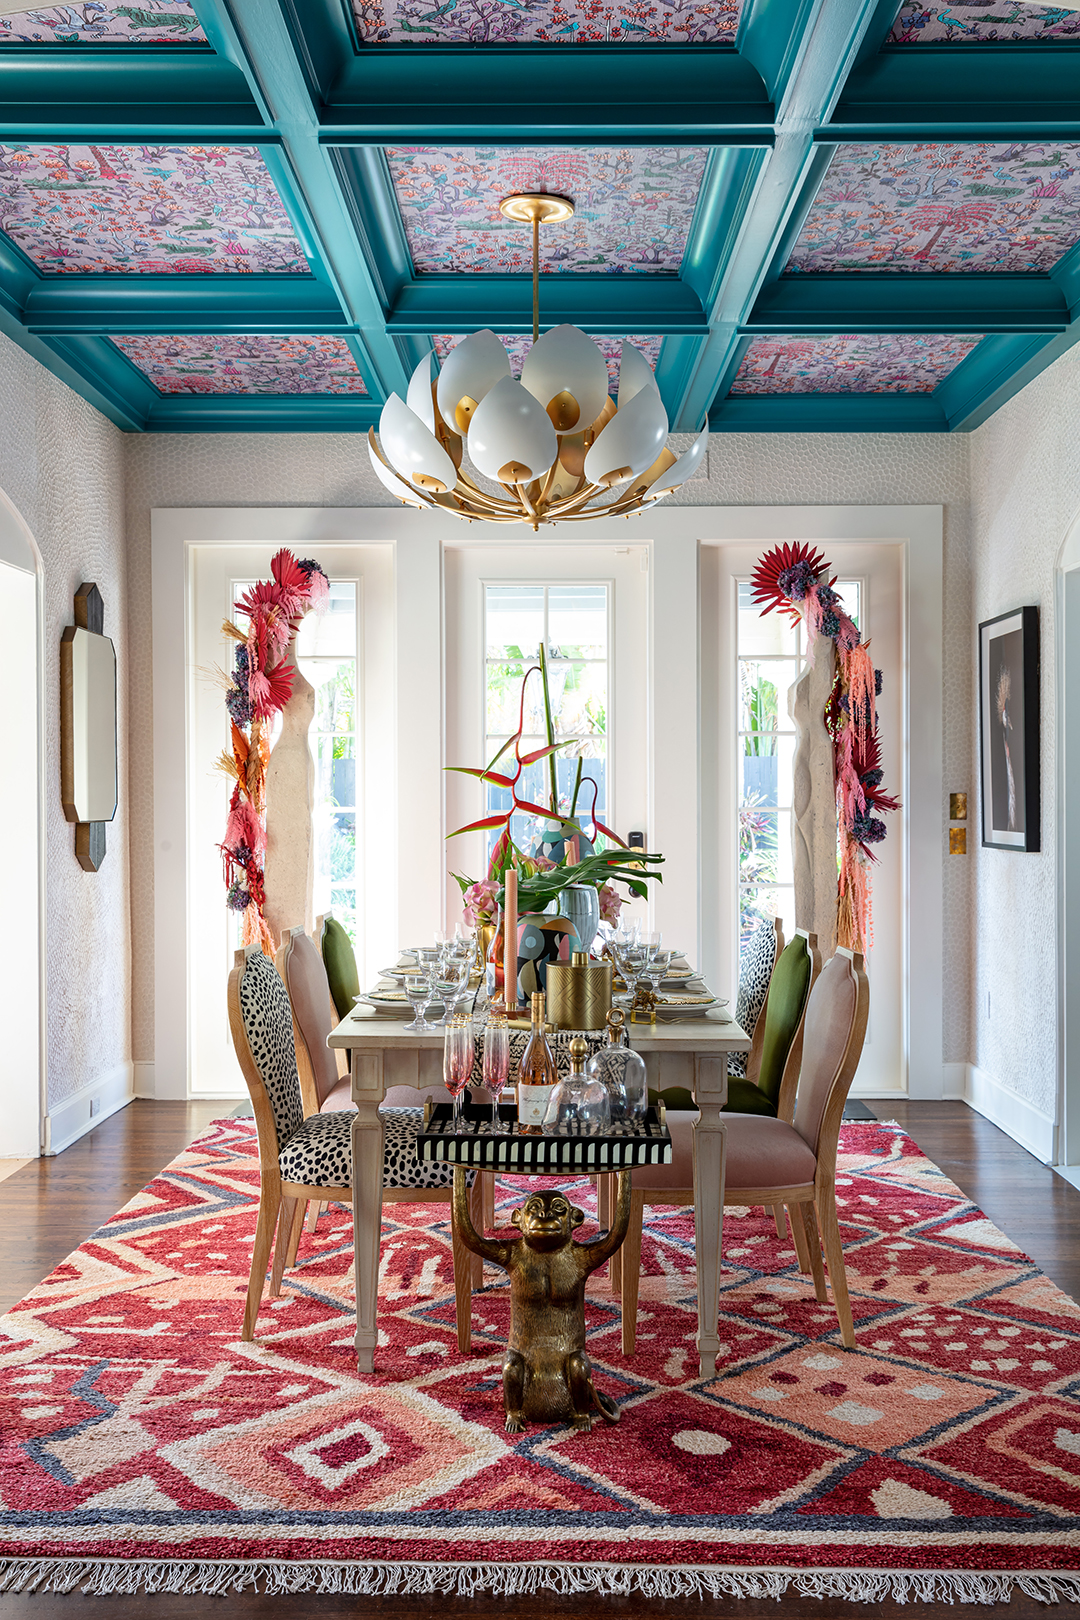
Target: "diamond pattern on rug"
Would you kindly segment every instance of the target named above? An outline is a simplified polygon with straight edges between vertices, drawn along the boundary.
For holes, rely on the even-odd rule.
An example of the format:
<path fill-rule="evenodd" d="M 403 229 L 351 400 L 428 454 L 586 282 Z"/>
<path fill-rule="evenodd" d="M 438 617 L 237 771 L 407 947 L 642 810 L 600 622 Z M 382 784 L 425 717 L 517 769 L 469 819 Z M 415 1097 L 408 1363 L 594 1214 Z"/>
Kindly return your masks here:
<path fill-rule="evenodd" d="M 859 1347 L 844 1351 L 831 1304 L 822 1305 L 764 1210 L 727 1212 L 717 1377 L 698 1380 L 692 1210 L 646 1209 L 636 1355 L 622 1357 L 620 1313 L 606 1271 L 592 1277 L 586 1304 L 587 1341 L 598 1384 L 618 1402 L 622 1421 L 586 1434 L 560 1426 L 504 1433 L 500 1368 L 509 1325 L 509 1287 L 493 1267 L 473 1300 L 473 1355 L 457 1353 L 450 1232 L 446 1205 L 387 1204 L 382 1231 L 377 1374 L 358 1375 L 353 1344 L 352 1211 L 332 1205 L 302 1244 L 280 1300 L 263 1299 L 255 1344 L 238 1339 L 257 1211 L 258 1159 L 253 1120 L 215 1123 L 1 1321 L 0 1560 L 56 1560 L 249 1561 L 446 1568 L 456 1563 L 805 1571 L 1065 1572 L 1077 1569 L 1080 1540 L 1080 1311 L 894 1126 L 868 1121 L 843 1125 L 837 1193 Z M 503 1229 L 529 1182 L 517 1177 L 499 1184 L 495 1219 Z M 582 1179 L 567 1188 L 596 1232 L 596 1194 Z"/>

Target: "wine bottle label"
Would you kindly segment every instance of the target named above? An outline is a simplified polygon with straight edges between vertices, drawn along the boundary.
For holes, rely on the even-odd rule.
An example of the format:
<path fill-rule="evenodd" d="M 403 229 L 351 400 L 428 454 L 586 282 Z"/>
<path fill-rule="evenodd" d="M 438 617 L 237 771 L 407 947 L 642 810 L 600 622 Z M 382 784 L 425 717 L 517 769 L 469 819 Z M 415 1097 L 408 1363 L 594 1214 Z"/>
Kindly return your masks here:
<path fill-rule="evenodd" d="M 518 1098 L 518 1119 L 522 1126 L 542 1126 L 546 1112 L 553 1085 L 529 1085 L 519 1082 L 517 1090 Z"/>

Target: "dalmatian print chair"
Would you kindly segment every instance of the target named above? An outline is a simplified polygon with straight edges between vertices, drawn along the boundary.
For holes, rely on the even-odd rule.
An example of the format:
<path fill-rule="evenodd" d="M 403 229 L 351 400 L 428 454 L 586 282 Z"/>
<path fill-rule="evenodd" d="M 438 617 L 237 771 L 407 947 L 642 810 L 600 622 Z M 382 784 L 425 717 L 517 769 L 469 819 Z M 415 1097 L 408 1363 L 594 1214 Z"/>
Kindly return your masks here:
<path fill-rule="evenodd" d="M 234 1043 L 253 1105 L 259 1141 L 261 1182 L 260 1205 L 242 1334 L 244 1341 L 252 1341 L 272 1246 L 274 1258 L 270 1293 L 278 1297 L 285 1268 L 295 1254 L 308 1201 L 322 1199 L 352 1201 L 352 1109 L 305 1116 L 296 1058 L 292 1011 L 286 987 L 275 967 L 256 945 L 237 953 L 229 984 L 229 1014 Z M 451 1202 L 453 1166 L 419 1163 L 414 1150 L 422 1109 L 384 1109 L 384 1200 Z M 470 1286 L 456 1287 L 460 1277 L 478 1283 L 469 1253 L 455 1242 L 454 1265 L 459 1345 L 467 1352 L 471 1334 Z"/>

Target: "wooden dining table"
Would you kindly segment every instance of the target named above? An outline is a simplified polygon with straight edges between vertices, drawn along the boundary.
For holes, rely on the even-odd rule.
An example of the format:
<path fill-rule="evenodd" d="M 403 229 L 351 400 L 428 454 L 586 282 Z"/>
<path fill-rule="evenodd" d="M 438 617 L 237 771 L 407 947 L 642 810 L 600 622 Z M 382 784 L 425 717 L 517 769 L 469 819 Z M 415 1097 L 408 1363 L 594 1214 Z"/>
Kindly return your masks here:
<path fill-rule="evenodd" d="M 727 1065 L 729 1054 L 750 1050 L 750 1039 L 738 1025 L 711 1014 L 679 1021 L 629 1025 L 629 1043 L 644 1057 L 650 1088 L 682 1086 L 692 1091 L 700 1116 L 694 1128 L 693 1159 L 699 1367 L 701 1378 L 714 1376 L 719 1348 L 718 1323 L 725 1164 L 725 1133 L 721 1111 L 727 1099 Z M 443 1031 L 409 1033 L 400 1022 L 361 1005 L 338 1024 L 328 1037 L 328 1045 L 351 1052 L 351 1092 L 357 1111 L 352 1127 L 356 1349 L 359 1372 L 372 1373 L 377 1339 L 377 1290 L 383 1183 L 383 1131 L 379 1109 L 390 1087 L 404 1086 L 423 1089 L 442 1085 Z"/>

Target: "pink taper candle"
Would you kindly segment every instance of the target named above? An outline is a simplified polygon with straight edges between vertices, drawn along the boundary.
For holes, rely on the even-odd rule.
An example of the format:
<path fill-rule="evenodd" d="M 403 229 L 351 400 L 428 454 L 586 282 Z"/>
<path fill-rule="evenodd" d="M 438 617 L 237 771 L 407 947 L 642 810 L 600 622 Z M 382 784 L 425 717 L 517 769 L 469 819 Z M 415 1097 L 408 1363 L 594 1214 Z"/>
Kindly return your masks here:
<path fill-rule="evenodd" d="M 517 1008 L 517 891 L 518 875 L 514 867 L 508 867 L 505 874 L 505 894 L 503 912 L 504 952 L 504 1000 L 508 1013 Z"/>

